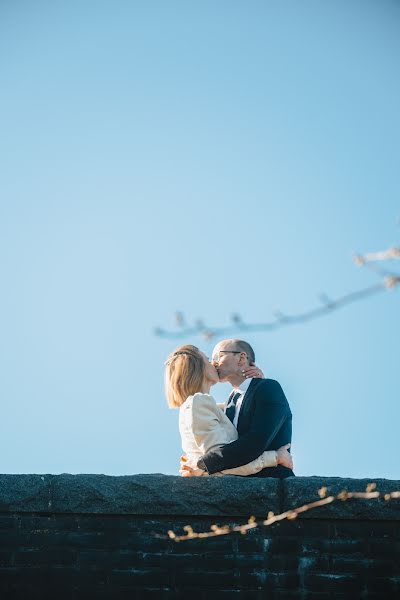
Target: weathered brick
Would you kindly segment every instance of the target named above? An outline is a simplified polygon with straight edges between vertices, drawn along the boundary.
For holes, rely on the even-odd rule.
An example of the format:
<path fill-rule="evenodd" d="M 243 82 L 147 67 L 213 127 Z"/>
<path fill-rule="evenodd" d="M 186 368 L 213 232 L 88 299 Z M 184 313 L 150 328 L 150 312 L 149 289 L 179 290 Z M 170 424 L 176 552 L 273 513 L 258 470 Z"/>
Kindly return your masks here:
<path fill-rule="evenodd" d="M 90 515 L 82 515 L 80 514 L 75 517 L 77 527 L 81 531 L 90 531 L 97 530 L 114 532 L 119 534 L 122 532 L 128 532 L 143 531 L 144 527 L 143 526 L 146 522 L 145 520 L 141 521 L 136 518 L 133 518 L 129 515 L 106 515 L 102 514 Z"/>
<path fill-rule="evenodd" d="M 34 531 L 29 534 L 28 542 L 29 546 L 37 548 L 48 548 L 50 544 L 53 547 L 69 547 L 73 548 L 86 547 L 103 547 L 107 545 L 105 541 L 104 535 L 101 531 L 97 532 L 63 531 L 52 531 L 51 533 L 44 531 Z"/>
<path fill-rule="evenodd" d="M 208 552 L 232 553 L 234 548 L 234 537 L 229 535 L 212 538 L 197 538 L 179 542 L 172 542 L 173 553 L 187 553 L 192 552 L 198 554 Z"/>
<path fill-rule="evenodd" d="M 139 568 L 145 568 L 162 567 L 167 568 L 171 565 L 170 554 L 162 552 L 140 552 L 135 554 L 135 564 Z"/>
<path fill-rule="evenodd" d="M 175 600 L 175 594 L 172 589 L 166 588 L 144 589 L 134 589 L 134 595 L 132 595 L 132 591 L 125 591 L 125 595 L 120 596 L 118 590 L 118 600 Z M 202 600 L 201 596 L 196 595 L 196 591 L 193 591 L 193 596 L 194 600 Z M 192 596 L 185 596 L 188 598 L 192 598 Z"/>
<path fill-rule="evenodd" d="M 5 549 L 0 549 L 0 567 L 8 567 L 13 566 L 14 562 L 14 551 L 13 549 L 9 549 L 3 548 Z"/>
<path fill-rule="evenodd" d="M 320 547 L 322 551 L 330 554 L 334 554 L 364 557 L 368 552 L 368 541 L 363 539 L 355 538 L 356 539 L 351 538 L 349 539 L 339 539 L 321 540 Z M 316 548 L 320 545 L 316 542 Z"/>
<path fill-rule="evenodd" d="M 366 586 L 369 592 L 375 592 L 396 593 L 400 594 L 400 582 L 398 577 L 378 577 L 374 576 L 366 579 Z"/>
<path fill-rule="evenodd" d="M 326 555 L 316 554 L 312 556 L 301 554 L 298 560 L 298 565 L 299 573 L 303 574 L 309 572 L 329 572 L 330 568 L 331 559 Z"/>
<path fill-rule="evenodd" d="M 9 515 L 0 515 L 0 530 L 9 530 L 19 528 L 19 524 L 20 524 L 19 520 L 18 515 L 11 514 Z"/>
<path fill-rule="evenodd" d="M 75 598 L 73 590 L 68 590 L 58 587 L 49 587 L 45 590 L 39 590 L 34 586 L 20 581 L 18 584 L 13 585 L 7 589 L 2 597 L 5 600 L 54 600 L 55 597 L 58 600 L 75 600 Z"/>
<path fill-rule="evenodd" d="M 229 570 L 221 571 L 223 570 L 218 570 L 218 564 L 214 571 L 209 571 L 205 574 L 202 568 L 197 569 L 195 563 L 191 569 L 177 570 L 175 574 L 175 585 L 179 587 L 184 586 L 192 586 L 194 587 L 199 586 L 203 588 L 223 588 L 232 585 L 235 579 L 234 574 Z"/>
<path fill-rule="evenodd" d="M 0 572 L 0 579 L 3 584 L 6 580 L 12 589 L 19 589 L 23 586 L 27 586 L 37 593 L 42 592 L 44 594 L 50 592 L 50 590 L 57 591 L 57 589 L 68 590 L 72 591 L 76 575 L 75 569 L 70 567 L 58 567 L 48 570 L 43 567 L 27 567 L 19 568 L 16 574 Z"/>
<path fill-rule="evenodd" d="M 366 591 L 364 592 L 365 596 L 364 597 L 368 600 L 398 600 L 398 596 L 399 597 L 396 593 L 392 594 L 388 594 L 388 592 L 376 592 Z M 354 598 L 350 599 L 354 600 Z"/>
<path fill-rule="evenodd" d="M 129 566 L 133 568 L 133 565 L 120 564 L 125 561 L 121 556 L 121 552 L 110 551 L 102 549 L 89 549 L 87 550 L 80 550 L 77 556 L 77 563 L 81 569 L 92 567 L 98 568 L 110 566 L 110 568 L 117 563 L 119 565 L 123 568 Z"/>
<path fill-rule="evenodd" d="M 358 573 L 363 572 L 368 568 L 369 563 L 367 559 L 359 558 L 337 557 L 333 557 L 330 563 L 331 565 L 330 573 L 335 574 L 354 574 Z"/>
<path fill-rule="evenodd" d="M 74 590 L 71 590 L 68 595 L 66 600 L 114 600 L 117 596 L 120 600 L 121 597 L 118 592 L 118 596 L 115 595 L 115 590 L 108 589 L 101 585 L 94 583 L 87 585 L 83 582 L 79 587 Z M 136 600 L 136 596 L 133 596 L 131 591 L 129 600 Z M 52 600 L 58 599 L 58 592 Z"/>
<path fill-rule="evenodd" d="M 307 592 L 303 592 L 301 596 L 299 596 L 298 600 L 336 600 L 336 598 L 337 594 L 335 592 L 332 596 L 332 593 L 328 591 L 324 592 L 311 592 L 305 591 Z M 354 596 L 353 595 L 348 599 L 351 600 L 355 600 Z"/>
<path fill-rule="evenodd" d="M 227 589 L 222 590 L 213 590 L 207 591 L 205 597 L 204 595 L 205 600 L 228 600 L 237 598 L 239 600 L 262 600 L 264 597 L 262 591 L 258 590 L 247 590 Z"/>
<path fill-rule="evenodd" d="M 0 547 L 13 547 L 15 548 L 23 546 L 28 546 L 29 544 L 30 533 L 28 531 L 24 532 L 19 529 L 15 528 L 11 528 L 10 530 L 2 530 L 0 533 Z"/>
<path fill-rule="evenodd" d="M 77 567 L 76 569 L 73 581 L 73 585 L 79 589 L 82 585 L 90 586 L 94 585 L 104 587 L 108 587 L 110 575 L 110 570 L 101 566 L 95 567 L 89 565 L 85 565 L 87 566 Z"/>
<path fill-rule="evenodd" d="M 385 537 L 380 539 L 370 539 L 368 543 L 368 556 L 376 558 L 391 557 L 400 557 L 400 542 L 394 541 Z"/>
<path fill-rule="evenodd" d="M 163 600 L 207 600 L 212 599 L 213 590 L 209 589 L 205 590 L 199 589 L 199 587 L 183 586 L 178 589 L 170 589 L 164 592 Z M 144 596 L 139 596 L 137 600 L 151 600 L 145 596 Z M 159 600 L 155 594 L 154 600 Z"/>
<path fill-rule="evenodd" d="M 358 560 L 343 558 L 337 558 L 332 561 L 332 572 L 354 573 L 361 572 L 366 573 L 368 577 L 381 576 L 392 576 L 396 574 L 398 565 L 398 559 L 396 562 L 396 558 L 392 557 L 392 559 L 370 559 Z"/>
<path fill-rule="evenodd" d="M 204 554 L 199 557 L 195 557 L 189 564 L 186 560 L 186 563 L 189 568 L 194 566 L 202 569 L 205 575 L 216 570 L 226 571 L 234 569 L 239 564 L 237 554 L 226 554 L 209 552 Z M 179 570 L 179 566 L 175 567 L 175 559 L 174 555 L 168 555 L 167 562 L 170 568 Z"/>
<path fill-rule="evenodd" d="M 111 568 L 134 569 L 161 567 L 167 568 L 169 560 L 169 554 L 161 553 L 155 553 L 133 552 L 130 550 L 93 550 L 85 552 L 81 552 L 78 558 L 80 564 L 90 563 L 92 561 L 96 561 L 98 564 L 107 565 Z"/>
<path fill-rule="evenodd" d="M 41 532 L 71 530 L 77 529 L 77 515 L 54 515 L 26 514 L 21 514 L 19 517 L 19 526 L 23 531 L 25 530 Z"/>
<path fill-rule="evenodd" d="M 165 564 L 172 570 L 184 569 L 185 567 L 191 568 L 195 565 L 198 565 L 203 559 L 203 555 L 201 554 L 182 553 L 176 554 L 173 553 L 163 554 L 165 560 Z"/>
<path fill-rule="evenodd" d="M 267 556 L 266 561 L 266 567 L 268 571 L 275 572 L 292 571 L 296 571 L 299 567 L 299 563 L 300 559 L 299 555 L 272 554 L 272 553 Z"/>
<path fill-rule="evenodd" d="M 334 592 L 345 592 L 360 593 L 364 586 L 362 578 L 360 575 L 340 575 L 328 573 L 321 574 L 313 573 L 304 574 L 303 581 L 305 589 L 309 591 L 317 591 L 325 592 L 329 591 Z"/>
<path fill-rule="evenodd" d="M 109 581 L 111 585 L 118 584 L 124 586 L 149 587 L 159 586 L 163 587 L 169 585 L 170 581 L 170 572 L 166 569 L 153 568 L 149 569 L 113 569 L 109 576 Z"/>
<path fill-rule="evenodd" d="M 76 563 L 76 558 L 77 554 L 75 550 L 64 548 L 51 548 L 53 549 L 43 550 L 33 549 L 17 550 L 15 554 L 15 565 L 72 565 Z"/>
<path fill-rule="evenodd" d="M 166 551 L 172 547 L 181 548 L 185 544 L 190 544 L 191 542 L 187 541 L 180 543 L 167 539 L 160 539 L 153 535 L 147 536 L 144 534 L 139 534 L 135 533 L 123 538 L 122 541 L 120 536 L 105 536 L 104 543 L 108 548 L 123 548 L 126 550 L 151 552 Z"/>
<path fill-rule="evenodd" d="M 16 567 L 0 567 L 0 583 L 2 584 L 11 583 L 18 580 L 20 574 L 20 570 Z"/>
<path fill-rule="evenodd" d="M 319 539 L 324 538 L 329 539 L 332 535 L 331 521 L 323 520 L 317 518 L 313 519 L 306 519 L 299 517 L 294 520 L 285 520 L 275 524 L 270 530 L 275 535 L 281 537 L 298 537 L 302 540 L 309 539 Z"/>
<path fill-rule="evenodd" d="M 279 537 L 272 539 L 271 552 L 277 554 L 289 554 L 298 555 L 301 551 L 301 543 L 298 538 L 286 537 Z"/>
<path fill-rule="evenodd" d="M 271 543 L 271 538 L 264 538 L 261 534 L 254 535 L 248 534 L 237 537 L 238 548 L 239 552 L 243 554 L 247 553 L 254 554 L 263 553 L 267 552 Z"/>
<path fill-rule="evenodd" d="M 263 595 L 263 600 L 267 598 L 273 598 L 273 600 L 302 600 L 306 597 L 302 591 L 298 590 L 289 590 L 275 589 L 272 594 L 269 591 L 264 597 Z"/>
<path fill-rule="evenodd" d="M 273 573 L 269 572 L 266 579 L 269 589 L 284 588 L 288 590 L 295 589 L 299 587 L 299 574 L 295 572 L 279 572 Z"/>
<path fill-rule="evenodd" d="M 255 569 L 264 568 L 266 561 L 266 556 L 262 554 L 252 554 L 244 553 L 246 554 L 237 553 L 232 556 L 232 563 L 231 567 L 233 568 L 236 566 L 242 570 L 245 569 Z"/>
<path fill-rule="evenodd" d="M 365 521 L 353 520 L 337 520 L 331 523 L 331 534 L 329 537 L 333 539 L 350 539 L 355 538 L 364 539 L 372 537 L 372 524 L 368 525 Z"/>
<path fill-rule="evenodd" d="M 242 589 L 261 589 L 265 588 L 266 582 L 269 575 L 268 571 L 266 569 L 262 568 L 249 569 L 243 570 L 239 568 L 237 572 L 237 585 Z"/>

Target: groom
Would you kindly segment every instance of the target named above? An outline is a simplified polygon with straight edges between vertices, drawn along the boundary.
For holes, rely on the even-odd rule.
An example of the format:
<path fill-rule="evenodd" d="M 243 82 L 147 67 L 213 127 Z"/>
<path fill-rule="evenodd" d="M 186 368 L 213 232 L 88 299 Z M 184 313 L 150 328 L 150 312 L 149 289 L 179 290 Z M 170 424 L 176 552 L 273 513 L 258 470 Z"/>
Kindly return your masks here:
<path fill-rule="evenodd" d="M 224 470 L 247 464 L 267 450 L 276 450 L 286 444 L 291 443 L 292 429 L 292 414 L 288 403 L 280 384 L 272 379 L 246 379 L 244 370 L 255 363 L 255 357 L 253 349 L 247 342 L 236 339 L 227 339 L 218 343 L 213 352 L 212 359 L 219 375 L 220 382 L 230 382 L 233 388 L 225 407 L 225 412 L 238 430 L 238 439 L 202 456 L 197 463 L 197 468 L 212 474 Z M 278 464 L 278 467 L 269 467 L 252 476 L 259 477 L 267 477 L 284 478 L 295 475 L 291 469 Z M 188 466 L 182 466 L 188 476 L 192 469 Z"/>

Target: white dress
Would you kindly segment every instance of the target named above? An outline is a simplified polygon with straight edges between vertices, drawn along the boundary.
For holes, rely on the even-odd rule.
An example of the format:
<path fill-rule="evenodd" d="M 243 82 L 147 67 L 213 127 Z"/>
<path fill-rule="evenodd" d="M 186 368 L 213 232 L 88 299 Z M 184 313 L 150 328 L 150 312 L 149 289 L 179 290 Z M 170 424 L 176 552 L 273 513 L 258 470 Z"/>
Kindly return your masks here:
<path fill-rule="evenodd" d="M 238 439 L 238 432 L 227 416 L 219 407 L 211 395 L 203 393 L 197 393 L 188 397 L 180 407 L 179 416 L 179 429 L 181 437 L 183 450 L 187 456 L 189 463 L 196 463 L 201 456 L 223 444 L 227 444 Z M 275 451 L 266 451 L 257 458 L 248 464 L 219 472 L 214 475 L 226 474 L 244 476 L 254 474 L 267 467 L 275 467 L 277 463 L 277 456 Z"/>

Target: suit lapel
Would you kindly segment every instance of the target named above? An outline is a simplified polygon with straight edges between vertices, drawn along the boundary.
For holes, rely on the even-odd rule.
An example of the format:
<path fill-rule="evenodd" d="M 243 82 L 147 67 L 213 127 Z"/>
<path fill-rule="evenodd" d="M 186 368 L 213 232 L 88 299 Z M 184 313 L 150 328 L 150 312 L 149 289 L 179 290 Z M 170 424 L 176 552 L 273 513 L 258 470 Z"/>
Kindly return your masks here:
<path fill-rule="evenodd" d="M 257 378 L 253 378 L 244 396 L 239 414 L 237 429 L 239 434 L 241 433 L 241 429 L 244 429 L 246 424 L 246 418 L 249 408 L 250 408 L 255 391 L 260 383 L 264 379 Z"/>

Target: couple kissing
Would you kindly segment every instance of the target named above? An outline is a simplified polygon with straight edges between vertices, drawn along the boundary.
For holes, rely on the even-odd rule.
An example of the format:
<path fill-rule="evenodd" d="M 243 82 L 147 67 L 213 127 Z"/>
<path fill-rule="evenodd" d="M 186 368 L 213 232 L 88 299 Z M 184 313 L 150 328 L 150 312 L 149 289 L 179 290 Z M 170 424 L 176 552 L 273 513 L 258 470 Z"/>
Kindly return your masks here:
<path fill-rule="evenodd" d="M 169 356 L 165 364 L 165 388 L 168 404 L 171 408 L 179 408 L 179 428 L 184 455 L 181 460 L 180 474 L 185 477 L 194 476 L 226 475 L 283 478 L 294 476 L 292 457 L 289 450 L 292 436 L 292 413 L 282 388 L 277 381 L 264 377 L 262 371 L 256 366 L 254 351 L 246 341 L 235 339 L 228 339 L 220 342 L 214 348 L 211 360 L 194 345 L 185 345 L 178 348 Z M 210 392 L 211 387 L 220 382 L 229 382 L 232 386 L 232 391 L 224 404 L 217 404 Z"/>

